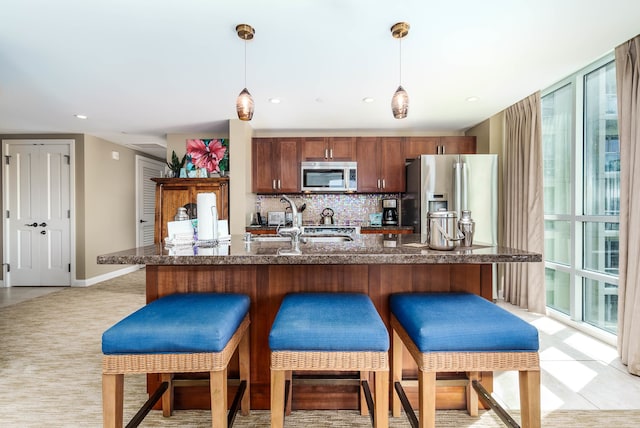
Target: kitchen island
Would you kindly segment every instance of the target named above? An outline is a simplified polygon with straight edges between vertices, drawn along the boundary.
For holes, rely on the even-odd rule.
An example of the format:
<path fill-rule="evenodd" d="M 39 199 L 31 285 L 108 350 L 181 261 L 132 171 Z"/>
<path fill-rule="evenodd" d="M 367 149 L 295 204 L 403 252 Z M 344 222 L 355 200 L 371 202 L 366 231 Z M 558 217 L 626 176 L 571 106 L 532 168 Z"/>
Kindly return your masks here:
<path fill-rule="evenodd" d="M 230 243 L 211 248 L 187 247 L 164 248 L 159 245 L 144 247 L 98 256 L 98 264 L 146 264 L 146 298 L 148 303 L 167 294 L 193 292 L 234 292 L 248 294 L 251 299 L 251 408 L 256 409 L 269 409 L 270 382 L 268 337 L 271 326 L 284 295 L 291 292 L 355 292 L 368 294 L 388 328 L 390 314 L 388 300 L 390 294 L 400 292 L 468 292 L 492 299 L 492 263 L 541 262 L 541 255 L 515 249 L 477 245 L 471 248 L 446 251 L 430 250 L 420 242 L 420 235 L 356 235 L 352 242 L 300 243 L 300 255 L 280 255 L 279 251 L 289 249 L 291 243 L 271 240 L 246 242 L 244 236 L 233 236 Z M 295 382 L 292 405 L 294 409 L 358 409 L 358 387 L 349 381 L 323 382 L 302 379 Z M 193 380 L 185 380 L 186 387 L 175 389 L 176 408 L 208 408 L 208 387 Z M 455 373 L 438 385 L 437 408 L 465 409 L 465 393 Z M 405 363 L 407 377 L 417 370 L 407 354 Z M 150 374 L 148 388 L 152 392 L 158 379 Z M 491 388 L 493 379 L 487 374 L 483 378 L 486 387 Z M 409 399 L 415 398 L 410 389 Z"/>

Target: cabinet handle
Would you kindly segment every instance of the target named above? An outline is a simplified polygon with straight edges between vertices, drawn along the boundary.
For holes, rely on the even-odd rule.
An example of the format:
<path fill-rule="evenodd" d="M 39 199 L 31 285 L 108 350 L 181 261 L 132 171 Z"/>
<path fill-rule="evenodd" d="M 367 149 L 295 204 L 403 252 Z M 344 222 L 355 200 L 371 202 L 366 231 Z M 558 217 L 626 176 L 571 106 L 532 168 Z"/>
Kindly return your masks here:
<path fill-rule="evenodd" d="M 386 187 L 385 179 L 382 179 L 382 188 L 385 189 Z"/>
<path fill-rule="evenodd" d="M 330 149 L 329 152 L 329 156 L 332 160 L 333 158 L 333 149 Z"/>
<path fill-rule="evenodd" d="M 276 185 L 276 181 L 274 178 L 272 181 L 272 189 L 276 190 L 277 189 Z"/>
<path fill-rule="evenodd" d="M 445 146 L 441 146 L 442 152 L 442 154 L 445 154 Z"/>
<path fill-rule="evenodd" d="M 379 189 L 381 188 L 380 183 L 381 185 L 380 180 L 379 178 L 377 181 L 377 188 Z"/>
<path fill-rule="evenodd" d="M 327 159 L 328 159 L 328 149 L 325 149 L 325 154 L 324 158 Z"/>
<path fill-rule="evenodd" d="M 277 180 L 278 186 L 278 190 L 282 189 L 281 188 L 281 180 L 279 179 Z"/>

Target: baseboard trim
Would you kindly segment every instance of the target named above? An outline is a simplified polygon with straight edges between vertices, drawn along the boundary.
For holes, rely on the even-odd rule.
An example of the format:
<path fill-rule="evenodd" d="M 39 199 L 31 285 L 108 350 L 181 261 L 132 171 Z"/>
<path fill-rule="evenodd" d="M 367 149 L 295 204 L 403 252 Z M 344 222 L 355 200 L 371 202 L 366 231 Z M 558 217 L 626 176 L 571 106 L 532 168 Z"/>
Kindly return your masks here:
<path fill-rule="evenodd" d="M 74 287 L 86 287 L 94 285 L 101 282 L 134 272 L 144 267 L 144 265 L 134 265 L 128 267 L 97 276 L 82 280 L 75 280 L 72 285 Z"/>

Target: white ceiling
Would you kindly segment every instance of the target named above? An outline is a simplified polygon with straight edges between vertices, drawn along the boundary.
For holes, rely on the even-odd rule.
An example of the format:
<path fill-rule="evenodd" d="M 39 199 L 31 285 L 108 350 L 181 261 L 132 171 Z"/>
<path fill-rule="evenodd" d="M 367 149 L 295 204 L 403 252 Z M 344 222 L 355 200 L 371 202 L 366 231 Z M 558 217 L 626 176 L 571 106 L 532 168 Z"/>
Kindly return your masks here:
<path fill-rule="evenodd" d="M 259 131 L 368 130 L 414 134 L 465 130 L 530 94 L 548 86 L 610 52 L 617 45 L 640 33 L 640 0 L 440 0 L 0 0 L 0 133 L 54 132 L 89 133 L 121 144 L 164 145 L 166 133 L 227 132 L 228 120 L 236 118 L 235 99 L 244 86 L 244 43 L 235 33 L 236 24 L 247 23 L 256 29 L 255 39 L 246 43 L 247 86 L 255 101 L 255 114 L 250 126 Z M 402 84 L 411 98 L 408 118 L 396 121 L 391 114 L 390 99 L 399 83 L 400 42 L 391 36 L 390 27 L 398 21 L 407 21 L 412 28 L 402 43 Z M 85 121 L 74 117 L 77 112 L 89 116 Z M 279 105 L 268 102 L 274 96 L 282 100 Z M 364 97 L 373 97 L 374 103 L 363 103 Z M 472 96 L 480 98 L 474 103 L 465 100 Z"/>

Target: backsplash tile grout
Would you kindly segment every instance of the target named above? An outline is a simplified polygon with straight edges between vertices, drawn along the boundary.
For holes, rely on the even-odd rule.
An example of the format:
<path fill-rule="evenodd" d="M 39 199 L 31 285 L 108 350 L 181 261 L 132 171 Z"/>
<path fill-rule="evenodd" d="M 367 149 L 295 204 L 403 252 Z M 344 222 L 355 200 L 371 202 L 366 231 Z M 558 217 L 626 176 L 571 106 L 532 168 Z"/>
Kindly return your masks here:
<path fill-rule="evenodd" d="M 395 198 L 399 200 L 401 194 L 293 194 L 289 195 L 298 208 L 306 203 L 306 208 L 303 212 L 303 224 L 316 224 L 320 222 L 322 211 L 326 208 L 331 208 L 334 212 L 334 224 L 368 225 L 369 219 L 369 214 L 382 212 L 382 199 Z M 256 195 L 254 207 L 260 210 L 261 215 L 266 219 L 268 211 L 284 211 L 289 205 L 280 201 L 280 195 Z"/>

